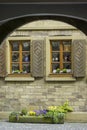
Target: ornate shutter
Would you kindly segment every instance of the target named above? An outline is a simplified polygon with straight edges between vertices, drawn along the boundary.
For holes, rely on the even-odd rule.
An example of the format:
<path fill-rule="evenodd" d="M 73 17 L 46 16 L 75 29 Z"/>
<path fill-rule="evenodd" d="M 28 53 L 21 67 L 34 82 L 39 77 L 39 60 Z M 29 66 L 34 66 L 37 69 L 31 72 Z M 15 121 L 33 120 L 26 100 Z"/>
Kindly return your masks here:
<path fill-rule="evenodd" d="M 72 44 L 73 46 L 72 47 L 73 61 L 73 73 L 74 77 L 84 77 L 85 75 L 85 73 L 86 69 L 85 71 L 86 61 L 86 48 L 85 44 L 86 46 L 86 41 L 84 40 L 74 40 Z"/>
<path fill-rule="evenodd" d="M 44 40 L 33 40 L 32 43 L 32 76 L 37 77 L 43 77 L 43 67 L 44 63 L 43 58 L 44 54 L 43 56 L 44 48 Z"/>
<path fill-rule="evenodd" d="M 3 42 L 0 46 L 0 77 L 5 77 L 6 75 L 6 44 Z"/>

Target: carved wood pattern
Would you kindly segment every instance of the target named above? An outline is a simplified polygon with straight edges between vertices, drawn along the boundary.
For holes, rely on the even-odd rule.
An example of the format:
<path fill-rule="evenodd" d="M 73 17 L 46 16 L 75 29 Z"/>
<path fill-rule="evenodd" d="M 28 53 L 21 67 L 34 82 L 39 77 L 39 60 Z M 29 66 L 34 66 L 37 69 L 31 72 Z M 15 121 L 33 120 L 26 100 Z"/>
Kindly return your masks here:
<path fill-rule="evenodd" d="M 43 40 L 33 40 L 32 43 L 32 75 L 35 77 L 43 77 L 43 63 L 44 65 L 43 56 L 43 48 L 44 50 L 43 46 L 44 42 Z"/>
<path fill-rule="evenodd" d="M 72 51 L 73 55 L 73 70 L 74 72 L 73 73 L 75 77 L 84 77 L 85 75 L 85 71 L 86 61 L 85 63 L 86 60 L 85 55 L 86 57 L 86 53 L 85 42 L 86 44 L 85 40 L 74 40 L 73 43 L 73 53 Z"/>
<path fill-rule="evenodd" d="M 5 77 L 6 75 L 6 47 L 5 43 L 2 43 L 0 47 L 0 77 Z"/>

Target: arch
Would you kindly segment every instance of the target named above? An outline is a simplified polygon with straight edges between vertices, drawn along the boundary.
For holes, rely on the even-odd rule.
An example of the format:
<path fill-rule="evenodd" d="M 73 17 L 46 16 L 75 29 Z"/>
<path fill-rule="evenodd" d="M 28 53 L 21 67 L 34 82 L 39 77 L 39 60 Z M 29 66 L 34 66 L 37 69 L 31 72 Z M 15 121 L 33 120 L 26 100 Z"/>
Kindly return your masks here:
<path fill-rule="evenodd" d="M 0 43 L 11 33 L 17 28 L 29 22 L 32 22 L 38 20 L 47 20 L 45 19 L 54 20 L 61 21 L 69 24 L 72 25 L 80 30 L 87 35 L 87 20 L 85 19 L 80 19 L 82 18 L 67 15 L 53 14 L 33 14 L 31 15 L 26 15 L 18 17 L 16 17 L 9 19 L 3 21 L 3 22 L 0 26 L 0 37 L 1 35 L 0 39 Z"/>

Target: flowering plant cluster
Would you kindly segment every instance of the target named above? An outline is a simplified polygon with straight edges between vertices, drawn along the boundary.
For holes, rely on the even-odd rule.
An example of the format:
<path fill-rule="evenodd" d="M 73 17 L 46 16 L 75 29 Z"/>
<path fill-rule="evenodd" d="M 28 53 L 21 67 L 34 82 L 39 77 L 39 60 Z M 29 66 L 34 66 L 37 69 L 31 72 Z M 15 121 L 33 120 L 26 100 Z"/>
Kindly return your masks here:
<path fill-rule="evenodd" d="M 74 111 L 73 110 L 73 109 L 70 105 L 69 107 L 69 103 L 67 100 L 63 105 L 59 106 L 49 106 L 48 109 L 48 113 L 47 111 L 46 115 L 43 116 L 48 117 L 52 119 L 54 123 L 56 123 L 60 122 L 64 120 L 65 113 L 70 112 Z"/>
<path fill-rule="evenodd" d="M 49 106 L 48 109 L 50 111 L 56 111 L 60 113 L 65 113 L 74 111 L 73 110 L 73 108 L 69 105 L 69 101 L 66 101 L 63 105 L 59 106 Z"/>
<path fill-rule="evenodd" d="M 45 109 L 41 110 L 38 110 L 30 111 L 29 110 L 28 115 L 33 116 L 39 116 L 43 115 L 47 113 L 47 110 L 43 110 Z"/>
<path fill-rule="evenodd" d="M 70 106 L 68 101 L 66 101 L 63 105 L 59 106 L 50 106 L 46 109 L 38 110 L 33 110 L 28 112 L 26 108 L 24 109 L 22 109 L 21 114 L 22 115 L 36 116 L 41 116 L 41 115 L 45 116 L 46 115 L 50 112 L 55 112 L 56 111 L 58 113 L 63 113 L 72 112 L 73 110 L 74 109 Z"/>
<path fill-rule="evenodd" d="M 37 110 L 33 110 L 27 111 L 27 109 L 25 108 L 20 111 L 22 112 L 12 112 L 9 117 L 12 119 L 14 119 L 12 118 L 16 119 L 16 121 L 20 120 L 21 118 L 25 118 L 23 119 L 27 118 L 28 120 L 29 116 L 32 120 L 32 118 L 36 118 L 41 119 L 39 118 L 52 119 L 50 120 L 54 123 L 63 123 L 64 121 L 64 117 L 67 112 L 72 112 L 73 110 L 71 106 L 70 106 L 68 101 L 66 101 L 63 105 L 59 106 L 50 106 L 46 109 Z"/>
<path fill-rule="evenodd" d="M 33 116 L 37 115 L 36 114 L 34 111 L 30 111 L 29 110 L 28 115 Z"/>

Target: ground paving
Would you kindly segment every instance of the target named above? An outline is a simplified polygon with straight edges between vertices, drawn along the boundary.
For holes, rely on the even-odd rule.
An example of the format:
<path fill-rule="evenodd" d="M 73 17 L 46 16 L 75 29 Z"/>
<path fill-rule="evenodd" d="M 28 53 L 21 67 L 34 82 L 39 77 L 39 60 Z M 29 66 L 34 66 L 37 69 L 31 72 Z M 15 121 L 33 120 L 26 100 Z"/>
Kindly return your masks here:
<path fill-rule="evenodd" d="M 87 123 L 71 123 L 57 124 L 38 124 L 24 123 L 14 123 L 4 122 L 6 121 L 2 122 L 1 120 L 0 125 L 0 130 L 87 130 Z"/>

